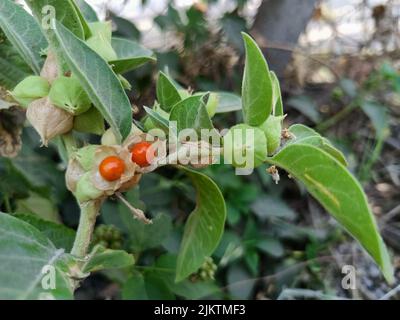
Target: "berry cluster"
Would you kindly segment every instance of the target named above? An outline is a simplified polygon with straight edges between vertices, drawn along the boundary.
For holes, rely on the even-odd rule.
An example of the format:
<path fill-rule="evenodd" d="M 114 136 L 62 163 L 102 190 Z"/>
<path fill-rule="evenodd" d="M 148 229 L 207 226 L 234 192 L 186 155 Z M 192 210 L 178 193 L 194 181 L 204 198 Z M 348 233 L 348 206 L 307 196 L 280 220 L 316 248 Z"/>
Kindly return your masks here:
<path fill-rule="evenodd" d="M 95 245 L 101 245 L 106 248 L 113 249 L 117 250 L 122 248 L 123 238 L 121 231 L 115 227 L 111 225 L 100 225 L 94 231 L 92 243 Z"/>

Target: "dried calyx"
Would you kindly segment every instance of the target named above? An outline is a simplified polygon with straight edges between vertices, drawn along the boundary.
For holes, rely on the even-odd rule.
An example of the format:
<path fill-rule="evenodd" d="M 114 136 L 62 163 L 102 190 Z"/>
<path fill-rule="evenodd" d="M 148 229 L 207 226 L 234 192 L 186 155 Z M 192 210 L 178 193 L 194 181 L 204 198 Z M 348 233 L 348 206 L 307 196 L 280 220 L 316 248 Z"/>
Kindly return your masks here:
<path fill-rule="evenodd" d="M 50 101 L 48 97 L 46 97 L 36 100 L 29 104 L 27 111 L 27 118 L 32 125 L 41 137 L 42 145 L 47 146 L 49 141 L 53 138 L 59 135 L 67 133 L 72 129 L 73 125 L 73 116 L 67 112 L 53 105 Z"/>

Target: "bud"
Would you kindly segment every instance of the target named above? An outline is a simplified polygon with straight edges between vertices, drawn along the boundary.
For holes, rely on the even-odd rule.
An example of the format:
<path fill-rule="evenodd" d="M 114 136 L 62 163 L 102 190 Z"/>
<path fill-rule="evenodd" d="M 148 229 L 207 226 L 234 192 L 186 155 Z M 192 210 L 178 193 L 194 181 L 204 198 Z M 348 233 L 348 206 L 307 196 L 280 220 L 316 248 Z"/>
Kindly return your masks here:
<path fill-rule="evenodd" d="M 282 123 L 285 116 L 275 116 L 271 115 L 259 128 L 263 131 L 267 139 L 268 151 L 268 155 L 272 155 L 279 148 L 281 143 L 282 127 Z"/>
<path fill-rule="evenodd" d="M 61 76 L 54 81 L 51 87 L 49 94 L 49 98 L 52 103 L 56 106 L 63 109 L 69 113 L 74 115 L 78 115 L 83 113 L 89 110 L 91 106 L 91 102 L 88 96 L 80 84 L 79 80 L 73 77 L 69 77 Z"/>
<path fill-rule="evenodd" d="M 48 51 L 47 57 L 45 61 L 44 65 L 41 71 L 40 76 L 46 79 L 47 81 L 51 83 L 56 79 L 58 78 L 59 73 L 56 55 L 52 52 Z"/>
<path fill-rule="evenodd" d="M 249 168 L 253 167 L 255 168 L 262 164 L 266 159 L 267 155 L 267 140 L 262 130 L 258 128 L 250 126 L 246 124 L 240 124 L 231 128 L 223 138 L 224 146 L 224 151 L 225 161 L 232 162 L 232 165 L 237 168 Z"/>
<path fill-rule="evenodd" d="M 46 147 L 48 144 L 49 140 L 59 135 L 67 133 L 73 128 L 73 116 L 65 111 L 53 105 L 47 97 L 33 101 L 28 107 L 27 112 L 27 118 L 32 125 L 41 137 L 42 143 Z"/>
<path fill-rule="evenodd" d="M 45 79 L 39 76 L 29 76 L 21 81 L 14 89 L 11 94 L 14 98 L 22 107 L 27 108 L 29 104 L 36 100 L 47 96 L 49 92 L 50 88 L 49 82 Z"/>

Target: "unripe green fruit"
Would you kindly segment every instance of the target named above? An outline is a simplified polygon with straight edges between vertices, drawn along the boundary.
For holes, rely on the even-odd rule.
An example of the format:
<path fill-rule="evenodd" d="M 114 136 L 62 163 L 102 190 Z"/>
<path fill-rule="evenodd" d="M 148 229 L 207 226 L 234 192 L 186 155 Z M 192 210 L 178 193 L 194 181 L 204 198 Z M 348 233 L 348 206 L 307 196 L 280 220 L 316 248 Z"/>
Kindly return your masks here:
<path fill-rule="evenodd" d="M 91 102 L 88 96 L 82 87 L 77 79 L 73 77 L 69 77 L 61 76 L 53 82 L 49 94 L 50 101 L 56 106 L 63 109 L 68 112 L 74 115 L 78 115 L 83 113 L 89 110 L 91 106 Z"/>
<path fill-rule="evenodd" d="M 14 89 L 11 93 L 14 98 L 22 107 L 27 108 L 29 104 L 36 100 L 47 96 L 49 92 L 50 88 L 49 82 L 45 79 L 39 76 L 29 76 L 21 81 Z"/>
<path fill-rule="evenodd" d="M 117 55 L 110 42 L 105 39 L 105 37 L 100 34 L 90 37 L 86 42 L 87 45 L 104 59 L 104 60 L 109 61 L 117 60 Z"/>
<path fill-rule="evenodd" d="M 224 137 L 224 151 L 225 161 L 232 161 L 232 165 L 237 168 L 255 168 L 261 165 L 265 160 L 267 156 L 267 140 L 265 135 L 261 129 L 244 124 L 240 124 L 231 128 L 228 133 Z"/>
<path fill-rule="evenodd" d="M 216 113 L 219 101 L 219 95 L 216 93 L 210 93 L 210 94 L 206 107 L 208 113 L 211 119 Z"/>
<path fill-rule="evenodd" d="M 267 145 L 268 155 L 272 155 L 279 148 L 281 141 L 282 123 L 285 116 L 278 116 L 278 117 L 271 115 L 259 128 L 263 131 L 267 139 Z"/>
<path fill-rule="evenodd" d="M 78 181 L 76 190 L 75 195 L 79 203 L 88 202 L 86 201 L 96 200 L 103 196 L 103 191 L 100 190 L 96 188 L 93 184 L 91 180 L 91 172 L 86 172 L 82 177 L 82 178 Z"/>

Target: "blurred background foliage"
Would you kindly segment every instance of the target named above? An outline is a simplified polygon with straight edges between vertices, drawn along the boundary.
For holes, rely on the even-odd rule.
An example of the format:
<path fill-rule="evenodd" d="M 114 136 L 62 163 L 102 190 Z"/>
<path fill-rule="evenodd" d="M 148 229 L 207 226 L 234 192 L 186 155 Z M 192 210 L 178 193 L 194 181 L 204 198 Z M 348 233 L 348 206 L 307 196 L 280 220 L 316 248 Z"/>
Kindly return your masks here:
<path fill-rule="evenodd" d="M 351 170 L 363 183 L 385 240 L 389 245 L 395 262 L 397 282 L 400 278 L 400 53 L 400 2 L 395 0 L 375 1 L 308 0 L 294 4 L 292 0 L 172 1 L 108 1 L 88 1 L 102 18 L 113 20 L 114 34 L 140 42 L 156 52 L 157 63 L 144 66 L 125 75 L 134 87 L 129 94 L 137 121 L 146 115 L 142 107 L 154 104 L 156 70 L 166 70 L 183 87 L 199 90 L 240 92 L 243 52 L 240 31 L 250 32 L 260 44 L 270 64 L 280 78 L 287 117 L 284 124 L 301 123 L 309 125 L 330 138 L 348 157 Z M 265 172 L 266 166 L 251 176 L 236 176 L 231 168 L 220 164 L 203 170 L 219 184 L 227 203 L 228 216 L 225 234 L 217 251 L 191 279 L 178 284 L 174 283 L 174 270 L 184 221 L 194 205 L 194 190 L 186 179 L 173 169 L 164 168 L 156 173 L 144 176 L 140 186 L 126 195 L 129 201 L 153 217 L 155 223 L 149 227 L 132 219 L 127 209 L 112 198 L 103 207 L 93 241 L 115 249 L 122 248 L 135 255 L 138 262 L 133 270 L 113 270 L 96 273 L 87 279 L 76 294 L 77 298 L 86 299 L 124 298 L 129 299 L 219 298 L 270 299 L 400 298 L 383 280 L 377 268 L 359 247 L 317 203 L 297 184 L 284 175 L 277 186 Z M 0 158 L 0 206 L 3 211 L 34 216 L 58 224 L 62 222 L 70 228 L 77 226 L 79 212 L 72 196 L 65 189 L 63 173 L 66 164 L 58 157 L 55 146 L 45 149 L 37 144 L 38 138 L 31 128 L 25 127 L 22 133 L 22 150 L 16 159 Z M 17 111 L 0 105 L 0 152 L 5 144 L 20 148 L 19 132 L 23 128 Z M 341 286 L 341 267 L 346 264 L 356 265 L 358 275 L 358 290 L 344 290 Z M 20 59 L 0 33 L 0 69 L 8 67 L 7 61 Z M 227 128 L 241 115 L 234 112 L 216 115 L 216 127 Z M 11 87 L 26 75 L 28 69 L 21 61 L 14 79 L 0 79 L 1 86 Z M 5 118 L 14 120 L 13 131 L 6 126 Z"/>

